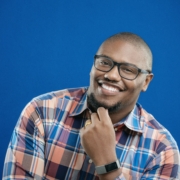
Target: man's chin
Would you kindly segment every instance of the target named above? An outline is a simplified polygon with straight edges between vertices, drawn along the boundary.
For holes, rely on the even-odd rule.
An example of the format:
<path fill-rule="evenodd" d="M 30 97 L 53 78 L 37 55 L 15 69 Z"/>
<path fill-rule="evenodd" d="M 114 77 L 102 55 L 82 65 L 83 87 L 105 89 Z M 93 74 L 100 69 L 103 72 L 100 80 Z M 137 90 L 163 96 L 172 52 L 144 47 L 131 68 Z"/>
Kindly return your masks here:
<path fill-rule="evenodd" d="M 100 107 L 105 107 L 103 108 L 108 109 L 109 113 L 117 112 L 120 108 L 120 103 L 118 103 L 111 105 L 104 103 L 106 102 L 101 102 L 96 99 L 94 95 L 94 93 L 92 93 L 88 95 L 87 98 L 87 102 L 89 107 L 93 112 L 97 112 L 97 109 Z"/>

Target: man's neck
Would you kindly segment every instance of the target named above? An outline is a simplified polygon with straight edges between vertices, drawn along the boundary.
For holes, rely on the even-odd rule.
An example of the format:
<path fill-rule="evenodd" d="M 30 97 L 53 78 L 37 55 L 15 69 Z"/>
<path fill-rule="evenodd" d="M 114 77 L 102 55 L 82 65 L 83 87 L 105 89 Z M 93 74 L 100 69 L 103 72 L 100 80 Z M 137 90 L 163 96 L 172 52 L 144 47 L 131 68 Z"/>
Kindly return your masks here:
<path fill-rule="evenodd" d="M 123 118 L 127 116 L 133 109 L 134 107 L 130 109 L 128 109 L 124 110 L 126 109 L 116 112 L 112 112 L 112 114 L 110 111 L 109 115 L 111 119 L 113 124 L 120 122 Z"/>

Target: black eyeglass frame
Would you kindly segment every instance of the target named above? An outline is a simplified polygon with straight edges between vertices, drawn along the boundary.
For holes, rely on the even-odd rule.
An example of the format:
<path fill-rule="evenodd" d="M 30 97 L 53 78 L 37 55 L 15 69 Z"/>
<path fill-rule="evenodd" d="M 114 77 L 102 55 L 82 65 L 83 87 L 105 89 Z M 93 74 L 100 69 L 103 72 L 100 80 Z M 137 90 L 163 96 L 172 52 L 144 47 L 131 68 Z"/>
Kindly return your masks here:
<path fill-rule="evenodd" d="M 133 80 L 137 78 L 140 73 L 145 74 L 149 74 L 153 73 L 149 70 L 145 70 L 141 69 L 134 65 L 129 63 L 118 63 L 114 61 L 110 58 L 108 56 L 102 55 L 95 55 L 94 58 L 94 67 L 98 70 L 103 72 L 107 72 L 111 71 L 114 67 L 115 66 L 119 67 L 118 68 L 119 75 L 123 78 L 129 80 Z M 120 70 L 119 70 L 121 65 L 129 65 L 134 67 L 137 68 L 138 72 L 134 79 L 129 79 L 124 77 L 120 74 Z M 113 62 L 113 66 L 109 69 L 111 70 L 105 71 L 99 69 L 95 66 L 95 62 L 97 58 L 101 58 L 99 57 L 104 57 L 108 59 Z"/>

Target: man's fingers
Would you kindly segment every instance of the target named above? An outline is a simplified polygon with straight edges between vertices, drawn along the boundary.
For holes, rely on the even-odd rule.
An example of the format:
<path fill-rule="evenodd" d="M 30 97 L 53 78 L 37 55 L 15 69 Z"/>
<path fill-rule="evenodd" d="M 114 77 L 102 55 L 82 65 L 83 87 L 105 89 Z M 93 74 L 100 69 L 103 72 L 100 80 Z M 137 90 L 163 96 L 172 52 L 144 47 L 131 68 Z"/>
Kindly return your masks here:
<path fill-rule="evenodd" d="M 101 122 L 106 121 L 107 123 L 107 121 L 111 122 L 111 120 L 109 116 L 108 110 L 102 107 L 99 107 L 97 110 L 97 111 L 100 121 L 103 121 Z"/>
<path fill-rule="evenodd" d="M 85 128 L 89 125 L 93 124 L 91 123 L 93 122 L 89 119 L 87 120 L 86 121 L 84 127 Z"/>
<path fill-rule="evenodd" d="M 97 113 L 93 113 L 92 112 L 91 117 L 92 124 L 95 124 L 99 122 L 99 117 Z"/>
<path fill-rule="evenodd" d="M 100 122 L 100 121 L 103 122 L 107 122 L 112 123 L 112 122 L 109 116 L 108 110 L 103 107 L 99 107 L 97 110 L 97 113 L 91 113 L 91 119 L 90 117 L 92 124 L 96 124 Z"/>

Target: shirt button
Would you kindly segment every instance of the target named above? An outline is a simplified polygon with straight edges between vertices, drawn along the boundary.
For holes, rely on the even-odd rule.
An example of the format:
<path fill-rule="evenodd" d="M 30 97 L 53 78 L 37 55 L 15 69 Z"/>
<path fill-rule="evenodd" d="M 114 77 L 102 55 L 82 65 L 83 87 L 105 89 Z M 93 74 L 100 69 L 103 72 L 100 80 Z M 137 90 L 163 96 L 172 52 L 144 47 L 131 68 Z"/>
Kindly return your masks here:
<path fill-rule="evenodd" d="M 89 159 L 89 163 L 92 163 L 93 162 L 92 159 Z"/>
<path fill-rule="evenodd" d="M 119 128 L 114 128 L 115 131 L 119 130 L 117 129 Z"/>

